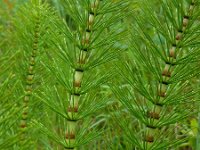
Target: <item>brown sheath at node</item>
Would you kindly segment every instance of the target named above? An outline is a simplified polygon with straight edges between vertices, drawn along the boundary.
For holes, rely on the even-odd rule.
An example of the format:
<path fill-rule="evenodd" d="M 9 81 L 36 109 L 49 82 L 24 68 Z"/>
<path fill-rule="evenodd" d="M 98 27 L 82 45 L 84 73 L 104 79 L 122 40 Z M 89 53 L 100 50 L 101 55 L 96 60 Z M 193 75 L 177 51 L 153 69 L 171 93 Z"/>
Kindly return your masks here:
<path fill-rule="evenodd" d="M 89 43 L 89 39 L 83 39 L 82 41 L 82 45 L 90 44 Z"/>
<path fill-rule="evenodd" d="M 21 128 L 25 128 L 26 126 L 26 122 L 22 120 L 21 124 L 20 125 Z"/>
<path fill-rule="evenodd" d="M 154 142 L 154 137 L 149 135 L 148 134 L 145 138 L 145 141 L 150 143 Z"/>
<path fill-rule="evenodd" d="M 163 97 L 167 96 L 166 95 L 166 92 L 160 92 L 162 91 L 158 92 L 158 96 Z"/>
<path fill-rule="evenodd" d="M 180 32 L 178 32 L 176 36 L 176 40 L 178 41 L 182 39 L 182 33 Z"/>
<path fill-rule="evenodd" d="M 79 87 L 80 89 L 81 86 L 81 82 L 75 82 L 74 80 L 74 87 Z"/>
<path fill-rule="evenodd" d="M 168 69 L 168 71 L 164 70 L 162 73 L 162 76 L 171 77 L 171 73 Z"/>
<path fill-rule="evenodd" d="M 148 117 L 154 119 L 158 120 L 160 117 L 161 116 L 157 113 L 155 112 L 152 112 L 148 111 L 147 114 Z"/>
<path fill-rule="evenodd" d="M 75 134 L 71 133 L 66 133 L 66 139 L 75 139 Z"/>
<path fill-rule="evenodd" d="M 188 25 L 189 21 L 189 16 L 184 16 L 183 21 L 183 26 L 186 27 Z"/>
<path fill-rule="evenodd" d="M 176 59 L 175 49 L 176 48 L 172 47 L 169 52 L 169 56 L 175 59 Z"/>
<path fill-rule="evenodd" d="M 78 107 L 68 107 L 68 112 L 78 112 Z"/>

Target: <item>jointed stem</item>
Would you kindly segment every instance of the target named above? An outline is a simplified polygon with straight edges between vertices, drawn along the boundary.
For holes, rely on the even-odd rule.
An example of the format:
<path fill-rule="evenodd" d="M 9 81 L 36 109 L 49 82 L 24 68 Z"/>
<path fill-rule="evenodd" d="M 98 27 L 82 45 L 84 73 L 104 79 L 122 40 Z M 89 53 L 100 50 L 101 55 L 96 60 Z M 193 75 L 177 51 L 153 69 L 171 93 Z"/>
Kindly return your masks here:
<path fill-rule="evenodd" d="M 160 82 L 158 86 L 158 94 L 159 100 L 155 105 L 153 110 L 147 113 L 147 117 L 150 119 L 152 119 L 155 124 L 160 118 L 163 105 L 162 106 L 163 101 L 167 95 L 167 91 L 169 86 L 169 82 L 168 81 L 171 77 L 173 71 L 176 66 L 175 64 L 178 53 L 178 51 L 176 50 L 180 49 L 176 46 L 182 41 L 184 37 L 185 31 L 187 29 L 189 22 L 189 18 L 191 17 L 195 4 L 195 3 L 193 0 L 189 7 L 188 13 L 187 17 L 186 14 L 182 19 L 182 25 L 181 30 L 178 30 L 175 38 L 175 42 L 173 43 L 172 44 L 168 54 L 168 60 L 169 61 L 165 62 L 165 66 L 162 72 L 162 81 L 158 81 Z M 155 138 L 155 133 L 156 135 L 155 129 L 157 129 L 156 125 L 148 125 L 147 128 L 147 132 L 144 139 L 144 140 L 149 146 L 146 147 L 150 147 L 152 142 L 153 143 L 156 139 Z"/>
<path fill-rule="evenodd" d="M 21 118 L 21 122 L 20 124 L 21 140 L 21 148 L 23 148 L 23 146 L 27 140 L 28 138 L 26 132 L 27 134 L 27 122 L 29 111 L 29 102 L 32 95 L 33 89 L 34 78 L 35 74 L 34 69 L 35 71 L 35 59 L 37 55 L 38 48 L 40 24 L 39 13 L 37 17 L 36 15 L 36 20 L 34 34 L 34 38 L 33 42 L 32 53 L 29 60 L 29 64 L 27 72 L 26 80 L 25 95 L 23 99 L 22 120 Z"/>
<path fill-rule="evenodd" d="M 100 1 L 101 0 L 96 0 L 90 4 L 90 9 L 88 12 L 87 28 L 86 28 L 84 33 L 82 36 L 80 53 L 78 58 L 77 63 L 79 67 L 74 69 L 74 73 L 73 82 L 74 93 L 71 93 L 71 97 L 69 101 L 69 105 L 67 110 L 69 118 L 70 118 L 67 122 L 68 128 L 67 126 L 66 137 L 66 141 L 69 146 L 68 149 L 75 149 L 76 137 L 77 119 L 77 115 L 79 107 L 79 103 L 81 95 L 80 90 L 83 79 L 84 74 L 84 70 L 83 66 L 87 63 L 87 58 L 89 54 L 89 48 L 91 41 L 92 26 L 93 26 L 96 14 Z"/>

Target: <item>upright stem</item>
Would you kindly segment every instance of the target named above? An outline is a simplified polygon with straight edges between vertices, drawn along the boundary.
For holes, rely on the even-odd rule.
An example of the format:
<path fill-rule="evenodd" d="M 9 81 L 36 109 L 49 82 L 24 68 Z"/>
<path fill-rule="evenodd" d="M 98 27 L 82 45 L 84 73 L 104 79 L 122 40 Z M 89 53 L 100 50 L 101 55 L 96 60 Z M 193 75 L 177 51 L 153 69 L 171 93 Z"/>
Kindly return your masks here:
<path fill-rule="evenodd" d="M 179 45 L 180 41 L 182 41 L 189 22 L 189 18 L 191 17 L 195 4 L 195 2 L 196 1 L 192 0 L 188 10 L 188 15 L 185 15 L 182 19 L 182 25 L 181 29 L 178 30 L 175 37 L 175 42 L 171 44 L 171 48 L 169 49 L 168 56 L 168 61 L 165 62 L 165 66 L 161 73 L 162 75 L 162 81 L 159 81 L 158 90 L 158 101 L 154 103 L 154 107 L 152 111 L 147 112 L 147 118 L 151 119 L 153 123 L 152 125 L 147 125 L 147 132 L 145 136 L 144 140 L 147 144 L 147 147 L 150 147 L 151 145 L 155 140 L 155 134 L 157 129 L 160 130 L 153 124 L 157 122 L 158 122 L 161 117 L 161 112 L 163 108 L 163 101 L 167 95 L 167 91 L 169 87 L 169 82 L 168 82 L 171 77 L 173 71 L 176 66 L 175 64 L 178 53 L 178 51 L 176 51 L 180 48 L 176 46 Z"/>
<path fill-rule="evenodd" d="M 23 146 L 27 140 L 28 139 L 27 134 L 27 123 L 29 111 L 29 102 L 31 98 L 33 91 L 33 87 L 35 72 L 35 65 L 36 61 L 35 61 L 37 54 L 38 48 L 40 24 L 39 13 L 36 17 L 35 27 L 34 32 L 34 38 L 33 42 L 32 51 L 31 55 L 29 59 L 29 64 L 27 70 L 26 80 L 25 91 L 25 95 L 23 99 L 23 103 L 22 116 L 20 124 L 21 140 L 21 145 L 23 149 Z"/>
<path fill-rule="evenodd" d="M 68 145 L 67 149 L 75 149 L 76 139 L 77 120 L 77 115 L 79 107 L 79 102 L 82 95 L 80 92 L 80 90 L 82 83 L 84 75 L 84 71 L 85 71 L 83 66 L 87 63 L 88 60 L 87 59 L 89 55 L 89 48 L 91 41 L 91 33 L 93 32 L 92 28 L 95 20 L 96 14 L 97 16 L 96 12 L 98 8 L 100 1 L 101 0 L 96 0 L 90 4 L 90 9 L 88 12 L 87 27 L 84 32 L 82 36 L 82 38 L 80 42 L 81 43 L 81 47 L 79 55 L 77 62 L 77 68 L 74 68 L 73 79 L 73 86 L 74 92 L 72 93 L 71 94 L 69 102 L 69 105 L 67 109 L 68 114 L 69 118 L 67 122 L 68 127 L 67 125 L 66 136 L 66 141 L 69 146 Z"/>

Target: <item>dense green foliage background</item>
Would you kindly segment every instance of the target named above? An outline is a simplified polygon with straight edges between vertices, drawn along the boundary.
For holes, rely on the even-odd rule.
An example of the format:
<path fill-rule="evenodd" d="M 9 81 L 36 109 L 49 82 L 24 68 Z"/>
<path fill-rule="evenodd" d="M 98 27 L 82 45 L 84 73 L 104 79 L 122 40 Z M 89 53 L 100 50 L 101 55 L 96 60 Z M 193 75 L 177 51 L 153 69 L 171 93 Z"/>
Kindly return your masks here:
<path fill-rule="evenodd" d="M 200 0 L 194 0 L 70 0 L 34 0 L 30 1 L 22 0 L 0 0 L 0 150 L 57 150 L 66 149 L 89 150 L 200 150 L 200 144 L 199 81 L 200 47 Z"/>

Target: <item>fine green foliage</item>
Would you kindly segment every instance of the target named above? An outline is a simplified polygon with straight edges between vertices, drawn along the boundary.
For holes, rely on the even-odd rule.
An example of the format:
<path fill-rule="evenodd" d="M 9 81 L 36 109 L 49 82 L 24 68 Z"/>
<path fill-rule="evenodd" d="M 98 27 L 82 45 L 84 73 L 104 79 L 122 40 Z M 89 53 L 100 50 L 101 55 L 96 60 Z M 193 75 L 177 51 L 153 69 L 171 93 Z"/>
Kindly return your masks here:
<path fill-rule="evenodd" d="M 69 148 L 77 147 L 86 143 L 99 136 L 102 131 L 101 129 L 95 129 L 95 127 L 88 117 L 95 113 L 98 110 L 106 106 L 107 101 L 106 97 L 97 91 L 100 87 L 103 84 L 111 78 L 112 74 L 105 72 L 105 63 L 109 63 L 119 55 L 120 48 L 115 44 L 124 36 L 125 29 L 121 26 L 120 21 L 124 16 L 123 11 L 127 7 L 127 3 L 104 1 L 106 2 L 96 1 L 93 2 L 80 0 L 75 2 L 72 0 L 70 1 L 65 1 L 61 2 L 65 8 L 66 14 L 72 18 L 72 23 L 70 24 L 65 23 L 60 19 L 53 19 L 51 28 L 49 34 L 52 38 L 50 42 L 51 46 L 55 47 L 56 51 L 49 51 L 50 61 L 44 62 L 44 66 L 50 71 L 55 78 L 56 83 L 52 83 L 50 87 L 46 87 L 39 95 L 39 99 L 40 99 L 55 112 L 62 121 L 63 125 L 60 135 L 55 135 L 55 133 L 47 132 L 46 133 L 56 141 L 62 144 L 64 147 Z M 77 127 L 78 122 L 80 122 L 80 127 Z M 67 120 L 68 124 L 63 120 L 63 118 Z M 120 30 L 116 30 L 116 28 L 121 28 Z M 115 17 L 111 16 L 115 13 Z"/>
<path fill-rule="evenodd" d="M 200 134 L 199 129 L 200 125 L 199 108 L 199 93 L 200 23 L 199 19 L 200 13 L 200 0 L 69 0 L 40 0 L 22 1 L 2 0 L 0 8 L 0 111 L 0 150 L 59 150 L 63 149 L 86 150 L 170 150 L 199 149 Z"/>
<path fill-rule="evenodd" d="M 194 96 L 200 91 L 191 87 L 191 78 L 199 74 L 198 60 L 200 51 L 199 46 L 199 22 L 197 18 L 199 14 L 199 4 L 195 1 L 162 1 L 161 2 L 161 11 L 157 14 L 152 11 L 152 7 L 153 7 L 149 1 L 142 1 L 141 4 L 145 3 L 146 5 L 141 7 L 141 15 L 135 17 L 136 23 L 131 26 L 130 52 L 128 53 L 130 60 L 123 64 L 123 72 L 121 72 L 121 66 L 117 67 L 120 69 L 120 74 L 125 80 L 128 86 L 122 88 L 114 87 L 114 92 L 120 100 L 129 110 L 131 114 L 137 118 L 142 125 L 142 133 L 137 134 L 133 132 L 130 136 L 132 142 L 137 145 L 141 149 L 162 149 L 166 147 L 174 147 L 184 141 L 184 137 L 177 137 L 173 132 L 180 132 L 181 128 L 177 129 L 182 120 L 197 113 L 197 109 L 195 109 L 193 104 L 198 100 Z"/>

